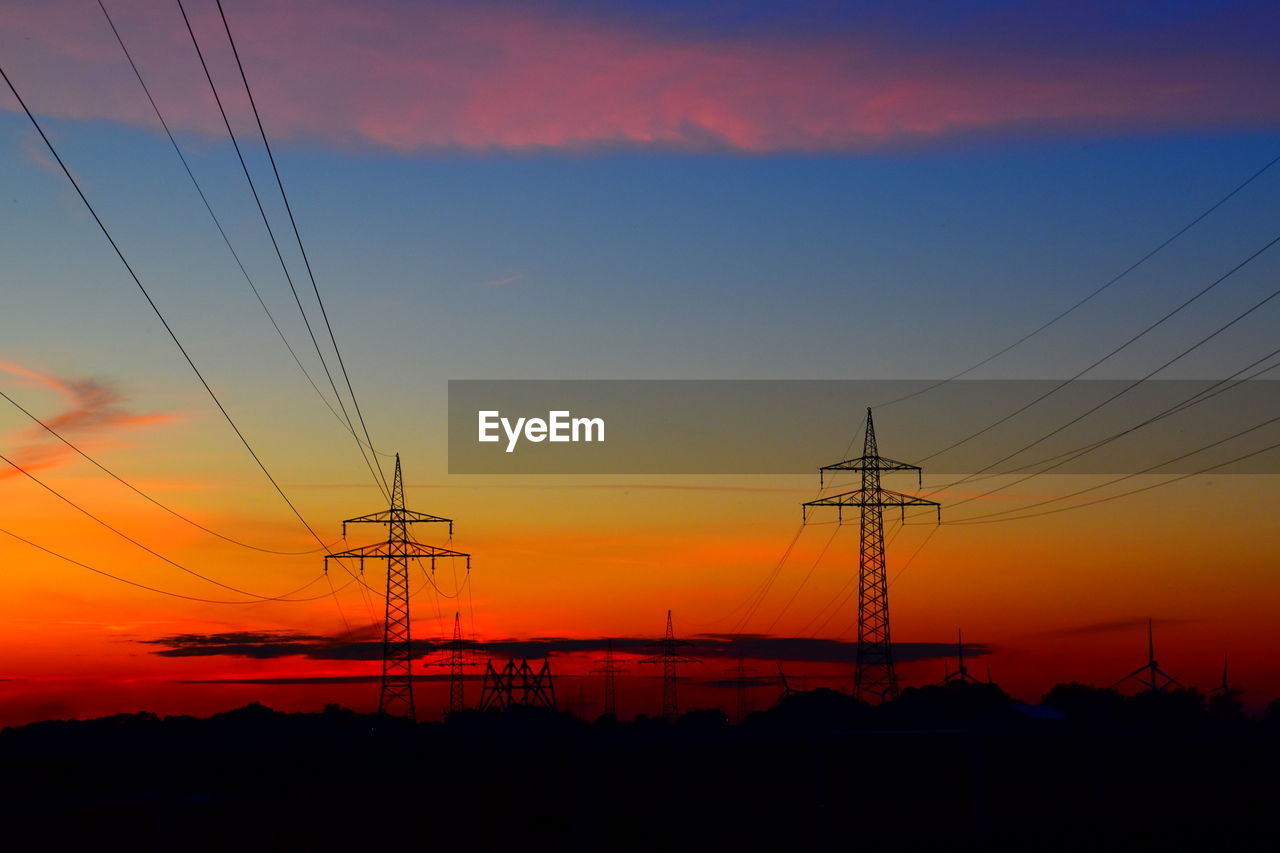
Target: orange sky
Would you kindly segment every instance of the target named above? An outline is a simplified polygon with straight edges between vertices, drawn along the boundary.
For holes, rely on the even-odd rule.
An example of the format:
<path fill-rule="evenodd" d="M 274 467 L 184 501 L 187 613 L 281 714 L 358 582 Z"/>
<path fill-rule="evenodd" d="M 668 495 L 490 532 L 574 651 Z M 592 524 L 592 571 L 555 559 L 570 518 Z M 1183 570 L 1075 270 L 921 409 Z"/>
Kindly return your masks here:
<path fill-rule="evenodd" d="M 967 641 L 990 649 L 972 667 L 1031 701 L 1057 680 L 1111 681 L 1140 665 L 1145 645 L 1140 621 L 1155 616 L 1160 661 L 1187 684 L 1215 685 L 1224 653 L 1255 706 L 1280 693 L 1274 539 L 1267 506 L 1275 478 L 1241 476 L 1194 479 L 1114 503 L 1024 522 L 933 527 L 920 518 L 899 533 L 888 515 L 893 635 L 898 642 L 951 642 L 959 626 Z M 805 477 L 654 478 L 643 483 L 599 478 L 415 477 L 413 448 L 405 453 L 409 507 L 457 519 L 453 548 L 474 553 L 473 601 L 463 598 L 463 627 L 482 639 L 657 635 L 669 606 L 681 635 L 742 632 L 853 638 L 853 604 L 829 605 L 853 572 L 856 523 L 838 529 L 816 514 L 760 606 L 744 624 L 742 604 L 767 576 L 793 534 L 815 484 Z M 99 577 L 5 537 L 0 543 L 6 593 L 0 604 L 4 720 L 147 709 L 169 712 L 207 712 L 255 698 L 293 709 L 337 700 L 368 709 L 376 700 L 376 684 L 190 685 L 189 680 L 376 674 L 377 662 L 318 661 L 304 658 L 162 657 L 145 640 L 177 634 L 258 631 L 340 635 L 344 617 L 354 626 L 368 625 L 372 611 L 353 585 L 333 599 L 303 603 L 205 604 L 156 595 Z M 97 514 L 172 559 L 226 583 L 266 594 L 280 594 L 319 576 L 319 556 L 265 556 L 221 542 L 166 515 L 80 463 L 67 460 L 37 474 Z M 8 528 L 64 553 L 139 582 L 205 598 L 238 598 L 137 550 L 20 476 L 0 479 Z M 260 544 L 287 549 L 307 548 L 308 538 L 254 478 L 215 475 L 183 482 L 142 476 L 137 484 L 206 524 Z M 373 487 L 294 484 L 289 488 L 323 536 L 338 538 L 340 518 L 374 510 L 380 502 Z M 446 634 L 454 605 L 426 589 L 414 602 L 416 637 Z M 137 423 L 123 417 L 94 432 L 105 458 L 129 460 Z M 1083 477 L 1059 477 L 1022 485 L 1017 500 L 1079 488 Z M 188 417 L 146 427 L 162 447 L 197 430 Z M 621 693 L 640 712 L 657 686 L 641 668 Z M 902 665 L 905 683 L 925 683 L 941 677 L 944 660 Z M 848 677 L 844 666 L 793 663 L 788 670 L 803 675 Z M 595 681 L 566 679 L 561 696 L 600 693 Z M 689 703 L 731 702 L 731 695 L 694 686 Z M 561 674 L 582 673 L 589 656 L 567 656 L 554 662 Z M 712 657 L 695 674 L 713 680 L 732 662 Z M 440 684 L 422 685 L 424 710 L 444 701 Z M 353 528 L 349 545 L 374 540 L 376 530 Z M 438 583 L 448 593 L 456 581 L 442 565 Z M 425 529 L 422 540 L 443 544 L 443 530 Z M 825 545 L 828 549 L 804 588 L 799 585 Z M 906 573 L 897 572 L 933 532 Z M 761 688 L 755 701 L 768 703 L 774 688 Z M 322 580 L 304 592 L 321 595 L 328 586 Z M 771 676 L 772 661 L 752 662 Z"/>

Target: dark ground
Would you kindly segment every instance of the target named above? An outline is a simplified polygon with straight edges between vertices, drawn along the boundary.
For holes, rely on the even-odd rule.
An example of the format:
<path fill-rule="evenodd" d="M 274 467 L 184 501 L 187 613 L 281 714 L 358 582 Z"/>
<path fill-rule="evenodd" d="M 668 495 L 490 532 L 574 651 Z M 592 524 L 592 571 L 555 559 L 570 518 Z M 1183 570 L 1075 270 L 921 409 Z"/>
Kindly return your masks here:
<path fill-rule="evenodd" d="M 794 695 L 773 710 L 731 727 L 718 711 L 693 712 L 672 726 L 655 720 L 585 723 L 568 715 L 519 708 L 504 715 L 466 712 L 445 723 L 410 725 L 332 708 L 321 714 L 280 714 L 255 705 L 206 719 L 125 715 L 94 720 L 39 723 L 0 733 L 0 845 L 10 850 L 310 850 L 378 848 L 573 851 L 954 849 L 1043 850 L 1280 850 L 1280 723 L 1248 720 L 1221 702 L 1207 709 L 1195 694 L 1128 699 L 1082 688 L 1050 695 L 1067 717 L 1057 720 L 1033 719 L 986 686 L 909 691 L 896 705 L 873 710 L 828 691 Z"/>

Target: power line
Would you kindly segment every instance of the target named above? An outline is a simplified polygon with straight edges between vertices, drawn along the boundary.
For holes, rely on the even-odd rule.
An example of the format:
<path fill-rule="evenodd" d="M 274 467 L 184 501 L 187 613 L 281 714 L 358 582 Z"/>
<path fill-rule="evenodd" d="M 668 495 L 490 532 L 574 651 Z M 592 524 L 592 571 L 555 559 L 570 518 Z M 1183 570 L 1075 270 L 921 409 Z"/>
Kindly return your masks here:
<path fill-rule="evenodd" d="M 247 591 L 224 583 L 183 565 L 130 536 L 84 507 L 42 480 L 22 466 L 0 453 L 0 460 L 7 464 L 44 489 L 93 521 L 124 540 L 179 570 L 212 584 L 237 593 L 266 601 L 285 601 L 299 589 L 287 592 L 279 596 L 265 596 Z M 312 580 L 307 586 L 316 581 Z"/>
<path fill-rule="evenodd" d="M 967 482 L 987 470 L 1024 452 L 1102 408 L 1204 345 L 1280 296 L 1280 287 L 1268 295 L 1240 313 L 1236 316 L 1139 379 L 1132 382 L 1105 400 L 1095 405 L 1088 410 L 1009 454 L 969 475 L 931 492 L 935 494 L 943 489 Z M 1227 275 L 1231 274 L 1280 240 L 1279 235 L 1245 261 L 1231 270 Z M 1080 452 L 1080 456 L 1119 437 L 1119 434 L 1098 442 L 1095 446 Z M 986 496 L 1010 487 L 1016 483 L 1009 483 L 967 500 Z M 1068 459 L 1057 463 L 1041 473 L 1051 470 L 1072 460 Z M 1025 477 L 1015 482 L 1023 482 L 1030 477 Z M 1279 350 L 1261 359 L 1265 360 Z M 1048 394 L 1040 396 L 1042 400 Z"/>
<path fill-rule="evenodd" d="M 287 213 L 331 342 L 359 421 L 370 449 L 375 449 L 348 373 L 343 356 L 339 347 L 322 298 L 290 203 L 249 83 L 223 8 L 221 0 L 215 1 L 247 95 Z M 385 474 L 378 465 L 378 473 L 386 487 Z"/>
<path fill-rule="evenodd" d="M 1277 368 L 1280 364 L 1266 365 L 1242 379 L 1233 382 L 1238 376 L 1280 354 L 1280 347 L 1224 378 L 1137 424 L 1086 445 L 1029 464 L 1009 473 L 1015 473 L 1050 462 L 1055 463 L 1048 467 L 1033 471 L 1013 481 L 1006 483 L 982 493 L 955 501 L 952 505 L 957 506 L 987 497 L 1054 470 L 1138 430 L 1232 390 Z M 950 488 L 962 481 L 956 481 L 937 488 L 933 493 Z M 972 477 L 972 479 L 984 479 L 1004 475 L 998 473 Z"/>
<path fill-rule="evenodd" d="M 997 517 L 1072 498 L 1153 472 L 1157 469 L 1183 460 L 1280 421 L 1280 414 L 1228 436 L 1158 463 L 1136 472 L 1121 476 L 1110 481 L 1057 497 L 1044 500 L 1020 508 L 950 521 L 949 524 L 977 524 L 1019 520 L 1083 508 L 1144 492 L 1216 470 L 1257 456 L 1280 447 L 1278 442 L 1226 461 L 1217 463 L 1161 482 L 1122 493 L 1097 499 L 1076 505 L 1006 518 Z"/>
<path fill-rule="evenodd" d="M 350 423 L 343 423 L 342 418 L 322 392 L 288 340 L 266 303 L 236 250 L 206 195 L 169 125 L 152 94 L 103 1 L 97 1 L 136 78 L 198 195 L 232 257 L 265 314 L 299 369 L 326 407 L 352 435 L 357 436 Z"/>
<path fill-rule="evenodd" d="M 1279 154 L 1193 219 L 1121 272 L 1052 318 L 1003 348 L 961 371 L 918 390 L 881 404 L 874 408 L 884 408 L 921 395 L 958 379 L 982 367 L 1019 346 L 1057 323 L 1117 283 L 1171 244 L 1192 228 L 1210 215 L 1266 172 L 1280 160 Z"/>
<path fill-rule="evenodd" d="M 1280 235 L 1276 235 L 1260 248 L 1174 308 L 1117 347 L 1073 375 L 1019 408 L 971 434 L 919 460 L 926 461 L 962 445 L 1005 423 L 1073 382 L 1130 346 L 1204 296 L 1274 246 L 1280 242 Z M 1264 305 L 1280 294 L 1279 289 L 1257 304 L 1159 368 L 1157 372 L 1195 349 Z M 992 464 L 998 464 L 1049 437 L 1046 436 Z"/>
<path fill-rule="evenodd" d="M 326 544 L 306 520 L 270 472 L 201 372 L 133 268 L 63 160 L 31 110 L 1 65 L 0 75 L 32 124 L 57 164 L 72 186 L 153 312 L 212 401 L 251 457 L 284 502 L 316 541 L 328 551 Z"/>
<path fill-rule="evenodd" d="M 241 541 L 212 529 L 189 517 L 160 501 L 109 469 L 24 407 L 1 389 L 0 396 L 54 437 L 101 471 L 147 501 L 187 524 L 226 542 L 258 552 L 284 556 L 295 556 L 316 553 L 325 549 L 321 547 L 295 551 L 289 551 L 266 548 Z"/>
<path fill-rule="evenodd" d="M 0 532 L 31 547 L 62 560 L 78 566 L 94 573 L 125 584 L 148 591 L 172 597 L 203 603 L 229 605 L 255 605 L 267 603 L 261 600 L 252 600 L 246 601 L 210 599 L 178 593 L 145 584 L 111 573 L 75 559 L 46 547 L 1 527 Z M 293 599 L 297 602 L 312 601 L 330 597 L 330 592 L 311 598 Z M 317 577 L 306 585 L 310 586 L 321 578 Z M 345 585 L 337 589 L 344 589 Z"/>
<path fill-rule="evenodd" d="M 806 586 L 840 531 L 840 526 L 838 525 L 833 528 L 831 535 L 821 549 L 808 570 L 795 590 L 765 631 L 764 634 L 771 634 L 778 623 L 788 611 L 796 599 Z"/>
<path fill-rule="evenodd" d="M 289 270 L 240 146 L 231 124 L 195 33 L 181 0 L 177 0 L 185 25 L 248 184 L 278 260 L 321 364 L 350 430 L 356 439 L 362 457 L 385 495 L 389 497 L 389 490 L 379 468 L 376 472 L 365 451 L 363 445 L 355 434 L 354 427 L 320 346 Z"/>

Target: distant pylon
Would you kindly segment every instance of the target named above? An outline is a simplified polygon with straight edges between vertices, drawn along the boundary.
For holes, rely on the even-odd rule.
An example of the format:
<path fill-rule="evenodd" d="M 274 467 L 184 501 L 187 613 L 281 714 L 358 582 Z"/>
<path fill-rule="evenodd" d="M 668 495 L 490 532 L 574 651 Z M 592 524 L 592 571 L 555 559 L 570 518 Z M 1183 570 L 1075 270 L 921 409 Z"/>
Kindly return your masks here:
<path fill-rule="evenodd" d="M 400 459 L 397 454 L 389 509 L 342 521 L 344 538 L 347 524 L 364 523 L 386 524 L 388 528 L 387 541 L 325 555 L 325 572 L 331 560 L 357 559 L 360 564 L 360 574 L 356 581 L 367 586 L 363 577 L 365 559 L 385 560 L 387 565 L 383 643 L 383 661 L 379 713 L 416 719 L 411 668 L 412 652 L 408 567 L 410 559 L 429 559 L 432 573 L 437 558 L 465 558 L 470 569 L 470 555 L 448 549 L 419 544 L 408 537 L 408 526 L 417 523 L 447 523 L 452 534 L 452 520 L 405 509 Z"/>
<path fill-rule="evenodd" d="M 883 489 L 881 483 L 881 472 L 916 471 L 920 483 L 921 468 L 879 456 L 871 409 L 867 408 L 863 456 L 820 468 L 820 484 L 825 484 L 825 472 L 833 470 L 861 471 L 861 489 L 806 502 L 804 508 L 814 507 L 835 506 L 838 510 L 838 520 L 842 522 L 843 507 L 860 507 L 860 536 L 858 590 L 858 640 L 854 687 L 854 697 L 875 696 L 882 701 L 895 699 L 898 694 L 898 684 L 894 667 L 890 629 L 883 520 L 883 508 L 900 507 L 905 520 L 905 507 L 928 506 L 937 508 L 940 523 L 940 504 L 929 500 Z"/>
<path fill-rule="evenodd" d="M 741 723 L 746 716 L 748 711 L 747 696 L 748 687 L 760 686 L 761 682 L 748 676 L 758 671 L 754 668 L 746 666 L 744 649 L 739 645 L 736 665 L 724 671 L 733 675 L 732 683 L 735 689 L 736 711 L 736 722 Z"/>
<path fill-rule="evenodd" d="M 556 711 L 557 705 L 549 662 L 545 658 L 536 672 L 530 665 L 528 659 L 523 659 L 518 666 L 513 660 L 508 660 L 501 670 L 495 669 L 491 661 L 487 663 L 479 710 L 505 710 L 512 707 L 539 707 Z"/>
<path fill-rule="evenodd" d="M 452 640 L 442 646 L 446 654 L 423 665 L 430 667 L 448 667 L 450 690 L 448 712 L 453 713 L 465 709 L 465 690 L 466 668 L 478 664 L 470 654 L 475 645 L 463 639 L 460 622 L 460 614 L 456 611 Z"/>
<path fill-rule="evenodd" d="M 691 647 L 690 643 L 676 639 L 674 635 L 672 613 L 668 610 L 664 640 L 647 644 L 660 650 L 638 662 L 644 664 L 663 664 L 663 704 L 662 715 L 664 719 L 674 722 L 679 716 L 679 707 L 677 687 L 678 677 L 678 665 L 689 663 L 700 663 L 695 659 L 681 656 L 677 650 L 683 647 Z"/>
<path fill-rule="evenodd" d="M 1148 622 L 1148 662 L 1114 684 L 1113 688 L 1118 686 L 1131 679 L 1151 691 L 1162 692 L 1172 686 L 1182 687 L 1177 680 L 1162 670 L 1156 660 L 1154 652 L 1153 623 L 1149 617 Z"/>
<path fill-rule="evenodd" d="M 590 670 L 590 674 L 604 675 L 604 714 L 616 717 L 616 675 L 620 673 L 628 673 L 628 669 L 618 667 L 618 662 L 614 655 L 611 638 L 606 643 L 605 657 L 594 662 L 602 664 L 600 669 Z"/>
<path fill-rule="evenodd" d="M 955 681 L 974 684 L 981 683 L 980 679 L 974 676 L 969 672 L 965 663 L 965 650 L 961 631 L 957 628 L 957 645 L 956 643 L 958 667 L 956 671 L 948 671 L 941 683 L 945 684 Z M 990 675 L 988 669 L 988 683 L 990 683 Z"/>

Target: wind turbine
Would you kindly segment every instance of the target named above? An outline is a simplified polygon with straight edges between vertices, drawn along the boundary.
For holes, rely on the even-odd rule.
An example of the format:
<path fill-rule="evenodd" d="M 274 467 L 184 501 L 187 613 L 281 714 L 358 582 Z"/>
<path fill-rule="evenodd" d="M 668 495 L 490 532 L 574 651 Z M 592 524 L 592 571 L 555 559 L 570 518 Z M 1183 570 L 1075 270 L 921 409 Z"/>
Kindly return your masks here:
<path fill-rule="evenodd" d="M 1113 684 L 1112 689 L 1130 680 L 1134 680 L 1148 690 L 1162 692 L 1173 686 L 1182 687 L 1178 680 L 1162 670 L 1155 659 L 1153 635 L 1153 620 L 1148 618 L 1148 658 L 1147 663 Z"/>

